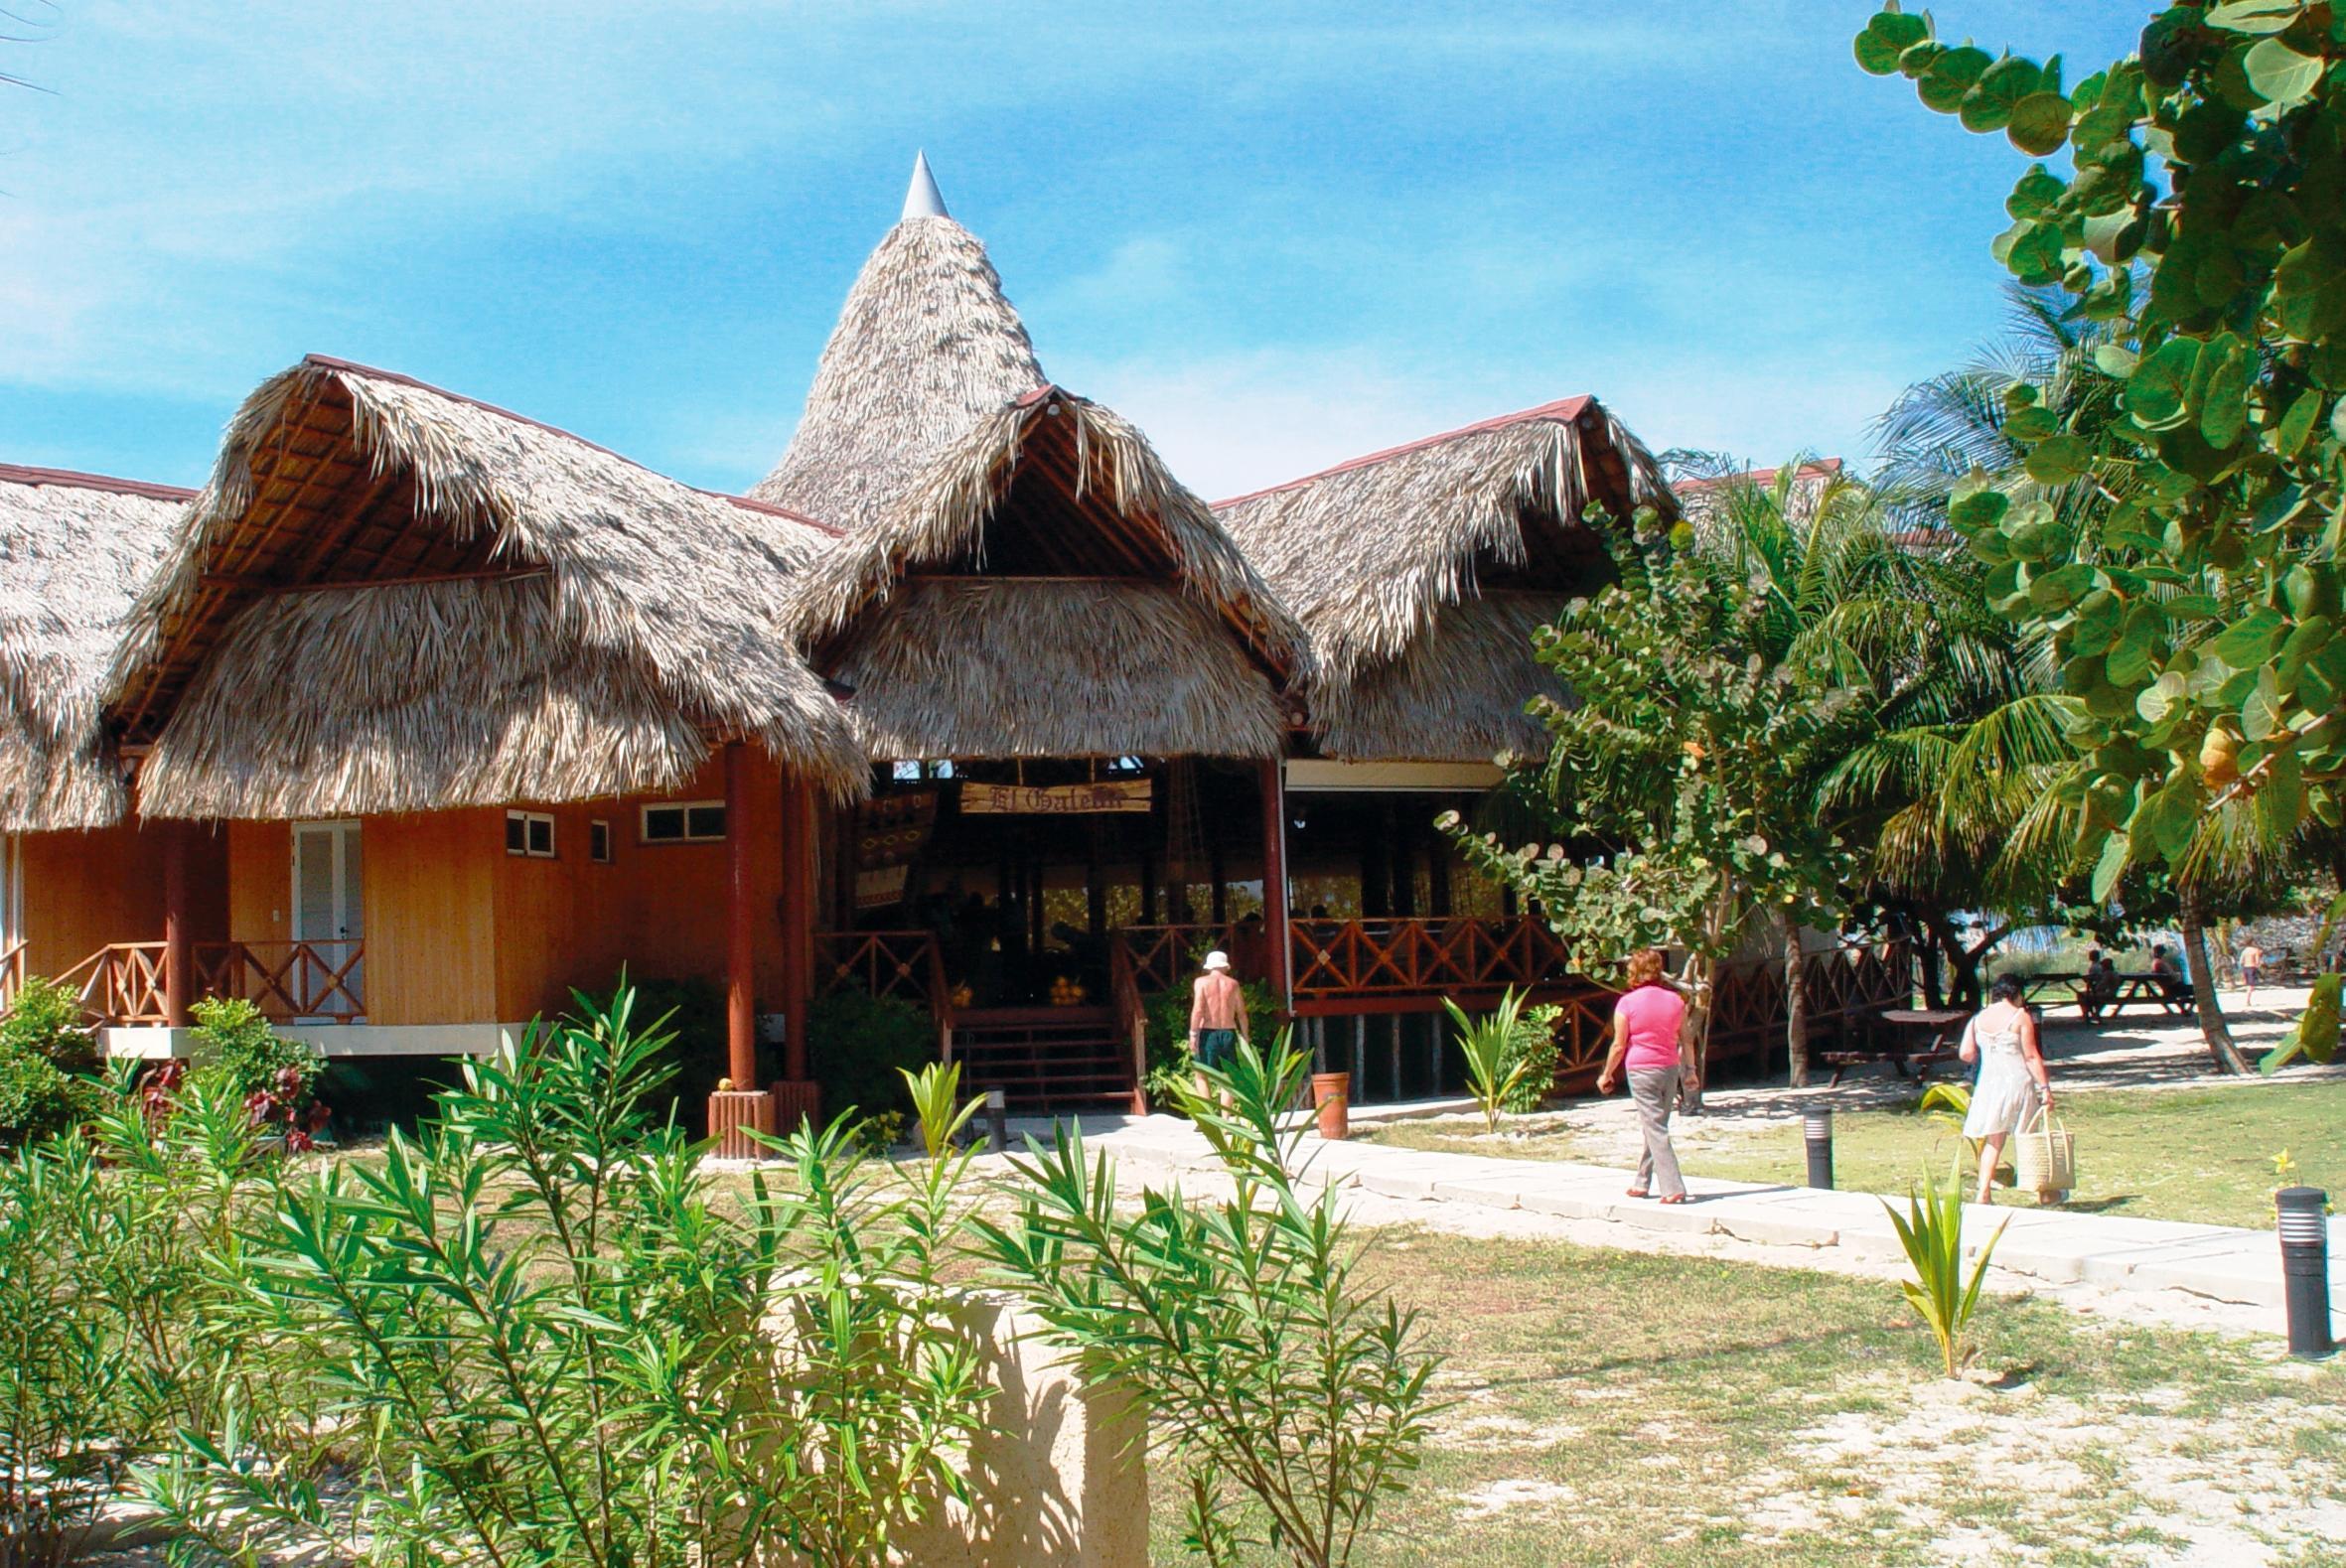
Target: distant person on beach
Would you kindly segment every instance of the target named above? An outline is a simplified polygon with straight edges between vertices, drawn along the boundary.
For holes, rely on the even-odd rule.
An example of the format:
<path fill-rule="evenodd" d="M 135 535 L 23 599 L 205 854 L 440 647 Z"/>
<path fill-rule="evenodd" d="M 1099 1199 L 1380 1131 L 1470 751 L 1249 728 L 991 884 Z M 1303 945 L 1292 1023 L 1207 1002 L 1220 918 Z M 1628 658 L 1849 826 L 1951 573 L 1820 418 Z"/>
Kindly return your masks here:
<path fill-rule="evenodd" d="M 1189 1048 L 1195 1069 L 1227 1069 L 1240 1042 L 1248 1039 L 1248 1020 L 1243 989 L 1231 972 L 1231 961 L 1227 954 L 1217 949 L 1205 955 L 1202 972 L 1193 983 L 1193 1002 L 1189 1030 Z M 1198 1081 L 1201 1093 L 1211 1092 L 1211 1084 L 1201 1070 Z"/>
<path fill-rule="evenodd" d="M 2266 958 L 2265 950 L 2252 937 L 2239 953 L 2239 961 L 2244 987 L 2244 1007 L 2252 1009 L 2256 1006 L 2255 997 L 2256 989 L 2261 980 Z"/>
<path fill-rule="evenodd" d="M 1991 984 L 1989 1004 L 1967 1025 L 1958 1050 L 1962 1061 L 1979 1066 L 1962 1135 L 1979 1142 L 1976 1201 L 1992 1204 L 1994 1175 L 2009 1137 L 2040 1107 L 2049 1112 L 2052 1102 L 2048 1071 L 2041 1053 L 2036 1018 L 2022 1002 L 2023 986 L 2018 976 L 2005 972 Z"/>
<path fill-rule="evenodd" d="M 2163 999 L 2179 1007 L 2191 1004 L 2195 999 L 2194 987 L 2180 965 L 2164 945 L 2154 945 L 2152 949 L 2151 973 L 2158 980 Z"/>
<path fill-rule="evenodd" d="M 1698 1088 L 1700 1078 L 1690 1064 L 1684 1061 L 1680 1036 L 1686 1009 L 1686 999 L 1663 978 L 1664 960 L 1661 951 L 1647 948 L 1631 956 L 1626 962 L 1626 990 L 1616 1004 L 1613 1019 L 1613 1042 L 1597 1082 L 1599 1093 L 1609 1093 L 1625 1069 L 1638 1114 L 1643 1147 L 1637 1175 L 1627 1195 L 1639 1199 L 1656 1193 L 1664 1204 L 1684 1204 L 1688 1198 L 1670 1137 L 1669 1121 L 1682 1087 Z"/>

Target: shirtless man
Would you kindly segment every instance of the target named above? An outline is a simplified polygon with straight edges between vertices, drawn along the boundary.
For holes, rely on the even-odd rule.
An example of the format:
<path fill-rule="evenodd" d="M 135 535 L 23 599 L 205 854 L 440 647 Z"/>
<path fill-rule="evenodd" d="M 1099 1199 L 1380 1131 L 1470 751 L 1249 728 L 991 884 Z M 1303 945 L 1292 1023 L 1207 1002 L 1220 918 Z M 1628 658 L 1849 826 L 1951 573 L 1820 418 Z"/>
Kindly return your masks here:
<path fill-rule="evenodd" d="M 2256 989 L 2262 978 L 2266 955 L 2260 944 L 2252 938 L 2240 952 L 2238 961 L 2245 988 L 2244 1007 L 2254 1010 Z"/>
<path fill-rule="evenodd" d="M 1227 953 L 1215 949 L 1204 958 L 1202 974 L 1195 980 L 1189 1030 L 1189 1047 L 1194 1065 L 1201 1069 L 1227 1067 L 1239 1041 L 1249 1040 L 1247 1015 L 1242 987 L 1230 972 L 1231 964 Z M 1208 1092 L 1209 1084 L 1201 1072 L 1199 1083 L 1201 1092 Z"/>

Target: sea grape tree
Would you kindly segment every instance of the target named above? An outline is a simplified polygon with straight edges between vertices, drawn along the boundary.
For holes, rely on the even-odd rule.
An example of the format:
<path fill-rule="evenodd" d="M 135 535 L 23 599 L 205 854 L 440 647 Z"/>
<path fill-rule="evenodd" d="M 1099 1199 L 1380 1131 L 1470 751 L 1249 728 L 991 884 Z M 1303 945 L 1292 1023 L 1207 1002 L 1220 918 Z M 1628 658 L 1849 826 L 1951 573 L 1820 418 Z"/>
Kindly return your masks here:
<path fill-rule="evenodd" d="M 2039 486 L 2082 491 L 2102 503 L 2063 511 L 2039 497 L 2018 503 L 1982 479 L 1958 496 L 1949 516 L 1992 568 L 1991 595 L 1999 612 L 2050 633 L 2066 689 L 2083 700 L 2071 737 L 2092 762 L 2075 784 L 2082 848 L 2096 860 L 2094 894 L 2106 898 L 2131 862 L 2181 863 L 2209 813 L 2238 809 L 2266 842 L 2284 842 L 2309 820 L 2338 826 L 2346 765 L 2346 654 L 2337 552 L 2346 509 L 2346 11 L 2300 0 L 2232 0 L 2167 8 L 2150 17 L 2136 54 L 2064 88 L 2062 64 L 1943 42 L 1929 17 L 1889 7 L 1869 20 L 1854 49 L 1865 71 L 1911 77 L 1924 104 L 2039 158 L 2015 184 L 1994 252 L 2020 281 L 2066 290 L 2073 314 L 2117 329 L 2093 359 L 2117 395 L 2121 418 L 2085 423 L 2058 413 L 2042 389 L 2023 382 L 2007 391 L 2005 427 Z"/>

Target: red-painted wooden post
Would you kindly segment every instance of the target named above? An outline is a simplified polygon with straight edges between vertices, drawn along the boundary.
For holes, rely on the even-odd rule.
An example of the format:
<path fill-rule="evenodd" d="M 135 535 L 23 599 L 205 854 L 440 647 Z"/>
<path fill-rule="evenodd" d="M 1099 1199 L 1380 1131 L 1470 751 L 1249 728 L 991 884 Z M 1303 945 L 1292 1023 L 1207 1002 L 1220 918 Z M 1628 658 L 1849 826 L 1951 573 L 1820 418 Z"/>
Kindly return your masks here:
<path fill-rule="evenodd" d="M 1263 895 L 1267 947 L 1267 981 L 1282 1013 L 1292 1007 L 1291 982 L 1292 929 L 1289 915 L 1285 843 L 1285 820 L 1282 764 L 1276 759 L 1261 763 L 1258 774 L 1263 833 Z"/>
<path fill-rule="evenodd" d="M 189 863 L 189 824 L 173 821 L 160 824 L 164 833 L 164 891 L 165 895 L 164 1007 L 166 1024 L 174 1029 L 189 1026 L 194 985 L 193 938 Z"/>

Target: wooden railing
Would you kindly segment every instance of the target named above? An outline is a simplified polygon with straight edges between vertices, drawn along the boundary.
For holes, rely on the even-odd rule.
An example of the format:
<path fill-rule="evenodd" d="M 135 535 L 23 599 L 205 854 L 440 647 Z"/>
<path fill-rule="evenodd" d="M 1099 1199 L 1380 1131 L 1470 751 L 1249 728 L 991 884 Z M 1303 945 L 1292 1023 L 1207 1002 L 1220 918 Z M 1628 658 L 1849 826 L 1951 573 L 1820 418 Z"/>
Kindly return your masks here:
<path fill-rule="evenodd" d="M 815 933 L 814 995 L 824 996 L 845 988 L 860 989 L 876 998 L 893 997 L 927 1009 L 938 1028 L 940 1061 L 953 1061 L 953 1006 L 935 933 L 924 930 L 889 931 L 831 931 Z"/>
<path fill-rule="evenodd" d="M 1801 972 L 1811 1037 L 1835 1037 L 1868 1031 L 1881 1009 L 1909 1004 L 1914 986 L 1912 949 L 1903 939 L 1877 943 L 1854 943 L 1805 954 Z M 1755 1055 L 1763 1060 L 1784 1046 L 1786 1023 L 1784 963 L 1776 956 L 1723 965 L 1717 978 L 1711 1033 L 1711 1060 L 1715 1064 Z"/>
<path fill-rule="evenodd" d="M 1133 1113 L 1147 1114 L 1146 1086 L 1148 1048 L 1146 1009 L 1131 949 L 1121 942 L 1109 943 L 1109 1002 L 1116 1029 L 1127 1050 L 1132 1083 Z"/>
<path fill-rule="evenodd" d="M 13 1006 L 27 979 L 26 954 L 26 943 L 19 939 L 0 951 L 0 1014 L 4 1014 Z"/>
<path fill-rule="evenodd" d="M 1542 923 L 1530 919 L 1431 918 L 1291 922 L 1292 985 L 1298 1002 L 1321 999 L 1468 995 L 1564 982 L 1570 973 L 1564 946 Z"/>
<path fill-rule="evenodd" d="M 1544 924 L 1530 918 L 1503 920 L 1458 917 L 1334 920 L 1295 919 L 1289 922 L 1290 982 L 1297 1007 L 1346 999 L 1414 998 L 1473 995 L 1561 984 L 1570 977 L 1565 949 Z M 1179 986 L 1192 976 L 1201 950 L 1216 946 L 1229 953 L 1242 979 L 1259 978 L 1265 966 L 1260 938 L 1239 926 L 1192 925 L 1122 927 L 1111 945 L 1128 951 L 1136 985 L 1143 994 Z"/>
<path fill-rule="evenodd" d="M 365 944 L 350 939 L 329 941 L 218 942 L 191 944 L 190 956 L 194 972 L 189 995 L 239 998 L 252 1002 L 264 1016 L 278 1022 L 309 1020 L 349 1024 L 366 1015 L 360 986 Z M 75 991 L 87 1017 L 105 1026 L 161 1026 L 168 1022 L 170 947 L 161 942 L 109 943 L 56 977 Z"/>

